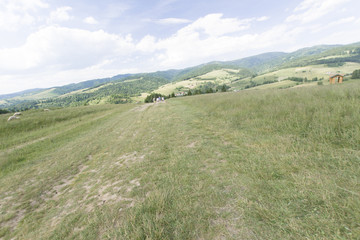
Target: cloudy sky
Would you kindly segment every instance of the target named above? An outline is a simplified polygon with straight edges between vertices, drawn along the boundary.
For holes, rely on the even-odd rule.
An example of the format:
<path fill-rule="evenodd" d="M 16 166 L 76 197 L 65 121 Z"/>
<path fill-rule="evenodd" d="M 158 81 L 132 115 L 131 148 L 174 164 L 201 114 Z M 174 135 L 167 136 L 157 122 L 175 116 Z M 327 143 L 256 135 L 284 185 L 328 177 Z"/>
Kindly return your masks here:
<path fill-rule="evenodd" d="M 269 51 L 292 51 L 305 47 L 321 44 L 346 44 L 360 41 L 360 0 L 221 0 L 100 0 L 0 0 L 0 95 L 32 88 L 57 86 L 96 78 L 107 77 L 122 73 L 136 73 L 187 67 L 215 60 L 232 60 Z"/>

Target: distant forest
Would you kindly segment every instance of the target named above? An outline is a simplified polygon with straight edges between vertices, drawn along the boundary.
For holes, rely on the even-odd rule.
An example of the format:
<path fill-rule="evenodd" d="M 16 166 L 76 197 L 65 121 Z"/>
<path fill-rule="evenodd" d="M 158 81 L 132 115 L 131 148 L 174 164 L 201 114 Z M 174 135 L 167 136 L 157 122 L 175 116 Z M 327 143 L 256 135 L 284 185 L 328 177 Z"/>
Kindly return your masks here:
<path fill-rule="evenodd" d="M 277 52 L 267 53 L 232 61 L 222 62 L 213 62 L 193 67 L 177 70 L 160 71 L 151 73 L 131 74 L 127 74 L 119 75 L 109 78 L 91 80 L 59 87 L 55 87 L 51 92 L 51 96 L 30 100 L 32 96 L 50 90 L 48 89 L 38 89 L 28 90 L 18 93 L 0 96 L 2 102 L 0 105 L 1 113 L 8 111 L 17 111 L 29 109 L 64 107 L 104 103 L 117 104 L 127 103 L 131 102 L 133 97 L 139 96 L 143 93 L 152 93 L 161 86 L 169 83 L 192 79 L 197 80 L 198 77 L 215 70 L 225 69 L 231 69 L 238 70 L 234 72 L 229 71 L 230 74 L 235 74 L 238 80 L 243 79 L 248 77 L 252 78 L 261 74 L 285 68 L 306 66 L 311 65 L 325 64 L 329 67 L 339 67 L 348 62 L 360 63 L 360 42 L 343 46 L 335 45 L 323 45 L 306 48 L 290 53 Z M 214 92 L 222 90 L 222 86 L 218 86 L 214 83 L 206 83 L 196 89 L 190 90 L 188 94 L 198 94 Z M 255 87 L 261 84 L 269 84 L 274 83 L 277 79 L 268 79 L 260 83 L 251 80 L 244 87 L 244 89 Z M 289 80 L 294 81 L 298 84 L 305 82 L 322 80 L 315 78 L 311 79 L 290 77 Z M 353 73 L 353 78 L 360 78 L 360 70 Z M 226 91 L 230 86 L 226 86 Z"/>

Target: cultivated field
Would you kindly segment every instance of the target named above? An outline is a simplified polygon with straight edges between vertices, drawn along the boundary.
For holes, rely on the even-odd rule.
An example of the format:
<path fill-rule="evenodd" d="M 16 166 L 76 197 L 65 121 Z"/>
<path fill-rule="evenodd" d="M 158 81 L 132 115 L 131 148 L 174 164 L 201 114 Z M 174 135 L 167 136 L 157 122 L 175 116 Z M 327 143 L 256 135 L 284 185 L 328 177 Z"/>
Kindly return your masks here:
<path fill-rule="evenodd" d="M 237 93 L 220 93 L 170 99 L 163 103 L 149 104 L 102 105 L 52 110 L 48 112 L 37 110 L 25 111 L 17 121 L 5 122 L 10 115 L 0 115 L 0 238 L 9 239 L 214 239 L 360 239 L 360 80 L 331 86 L 277 90 L 242 91 Z"/>
<path fill-rule="evenodd" d="M 226 69 L 222 69 L 220 70 L 215 70 L 210 72 L 188 80 L 185 80 L 177 82 L 170 83 L 162 86 L 155 90 L 153 91 L 155 92 L 167 95 L 171 94 L 173 92 L 186 91 L 186 93 L 189 89 L 193 89 L 209 82 L 220 85 L 224 84 L 228 84 L 233 80 L 237 78 L 236 74 L 240 72 L 238 70 Z"/>
<path fill-rule="evenodd" d="M 272 72 L 261 75 L 254 78 L 254 81 L 258 81 L 270 79 L 282 80 L 288 77 L 297 77 L 306 78 L 310 81 L 314 77 L 327 79 L 328 81 L 329 75 L 338 73 L 345 74 L 351 74 L 355 70 L 360 68 L 360 63 L 354 63 L 350 62 L 343 65 L 344 66 L 334 67 L 329 67 L 323 64 L 292 68 L 287 68 Z"/>

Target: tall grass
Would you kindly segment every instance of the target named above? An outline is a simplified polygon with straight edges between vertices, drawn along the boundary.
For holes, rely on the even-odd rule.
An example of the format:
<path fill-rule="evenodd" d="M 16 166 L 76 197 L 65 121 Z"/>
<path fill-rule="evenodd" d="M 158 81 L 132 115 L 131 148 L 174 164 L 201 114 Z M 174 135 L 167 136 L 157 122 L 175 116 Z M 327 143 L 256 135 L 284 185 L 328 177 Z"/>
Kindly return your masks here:
<path fill-rule="evenodd" d="M 258 237 L 266 239 L 302 238 L 319 239 L 339 238 L 354 239 L 360 237 L 360 216 L 358 206 L 360 206 L 360 190 L 359 186 L 360 168 L 360 94 L 359 83 L 344 85 L 291 90 L 261 91 L 232 94 L 217 98 L 205 97 L 184 101 L 191 106 L 196 106 L 212 127 L 211 132 L 221 127 L 221 137 L 227 137 L 226 141 L 232 143 L 232 149 L 228 151 L 227 158 L 240 173 L 248 178 L 247 192 L 239 205 L 246 213 L 246 220 Z"/>
<path fill-rule="evenodd" d="M 19 138 L 24 138 L 31 132 L 37 133 L 42 130 L 45 129 L 49 130 L 49 127 L 57 125 L 60 123 L 68 123 L 72 120 L 81 121 L 81 119 L 86 119 L 92 114 L 96 113 L 103 112 L 110 109 L 109 106 L 91 106 L 89 107 L 82 107 L 62 109 L 57 109 L 49 111 L 37 110 L 30 110 L 25 112 L 19 116 L 21 120 L 14 120 L 7 123 L 6 119 L 13 114 L 6 114 L 0 116 L 0 134 L 1 150 L 10 145 L 7 145 L 11 142 L 12 138 L 15 138 L 16 143 L 19 143 Z"/>
<path fill-rule="evenodd" d="M 299 89 L 245 91 L 234 93 L 221 93 L 171 99 L 164 103 L 136 106 L 130 105 L 77 108 L 57 110 L 61 114 L 69 114 L 67 119 L 56 121 L 51 118 L 47 123 L 36 125 L 38 114 L 34 112 L 33 118 L 25 112 L 23 119 L 38 126 L 25 131 L 27 126 L 7 130 L 9 135 L 21 133 L 29 140 L 24 142 L 19 139 L 2 137 L 5 155 L 0 155 L 2 164 L 0 179 L 0 237 L 26 239 L 359 239 L 360 235 L 360 148 L 360 82 L 354 82 L 333 86 L 319 86 Z M 47 138 L 37 142 L 44 133 Z"/>

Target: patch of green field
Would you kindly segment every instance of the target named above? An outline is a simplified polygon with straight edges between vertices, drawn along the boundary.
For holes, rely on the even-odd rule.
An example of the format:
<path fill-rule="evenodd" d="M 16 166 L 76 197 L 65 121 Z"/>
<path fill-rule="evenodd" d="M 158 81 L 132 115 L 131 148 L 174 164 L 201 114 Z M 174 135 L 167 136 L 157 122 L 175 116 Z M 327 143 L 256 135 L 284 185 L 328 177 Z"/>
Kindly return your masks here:
<path fill-rule="evenodd" d="M 220 83 L 225 83 L 237 78 L 235 74 L 239 72 L 238 70 L 226 69 L 221 69 L 219 70 L 215 70 L 205 74 L 198 77 L 197 78 L 206 80 L 207 79 L 212 79 L 220 81 L 223 81 Z"/>
<path fill-rule="evenodd" d="M 285 88 L 294 86 L 299 87 L 303 85 L 306 86 L 313 86 L 317 83 L 301 83 L 299 86 L 294 83 L 291 84 L 287 81 L 280 83 L 290 77 L 294 77 L 301 78 L 311 80 L 316 77 L 326 85 L 328 82 L 329 75 L 337 72 L 343 74 L 347 75 L 352 73 L 356 69 L 360 68 L 360 63 L 347 63 L 340 67 L 329 67 L 326 65 L 314 65 L 302 67 L 292 68 L 287 68 L 259 75 L 253 78 L 246 78 L 233 81 L 230 85 L 233 90 L 239 90 L 243 89 L 247 86 L 251 85 L 251 82 L 258 84 L 262 84 L 268 81 L 279 81 L 279 83 L 266 84 L 263 86 L 256 86 L 256 89 L 278 88 L 277 87 L 278 84 L 280 88 Z M 252 89 L 255 87 L 251 87 Z"/>
<path fill-rule="evenodd" d="M 77 94 L 82 93 L 89 90 L 87 89 L 89 88 L 84 88 L 86 89 L 81 89 L 77 90 L 67 93 L 60 95 L 59 98 L 62 98 Z"/>
<path fill-rule="evenodd" d="M 107 104 L 110 97 L 108 96 L 98 99 L 95 99 L 88 102 L 89 105 L 94 105 L 103 104 Z"/>
<path fill-rule="evenodd" d="M 143 78 L 135 78 L 137 79 L 132 79 L 126 80 L 123 82 L 133 82 L 141 80 Z"/>
<path fill-rule="evenodd" d="M 107 83 L 102 85 L 101 85 L 98 87 L 87 89 L 82 92 L 86 93 L 89 93 L 94 92 L 100 89 L 114 84 L 115 83 Z"/>
<path fill-rule="evenodd" d="M 252 81 L 258 82 L 267 80 L 267 78 L 272 77 L 281 81 L 282 80 L 288 77 L 297 77 L 306 78 L 310 80 L 316 77 L 321 78 L 328 79 L 330 74 L 328 73 L 336 73 L 338 72 L 342 74 L 351 74 L 355 70 L 360 68 L 360 63 L 347 63 L 342 66 L 338 67 L 329 67 L 325 65 L 315 65 L 302 67 L 292 68 L 287 68 L 257 76 Z"/>
<path fill-rule="evenodd" d="M 258 90 L 263 89 L 275 89 L 284 88 L 288 88 L 296 86 L 296 82 L 288 80 L 284 80 L 284 81 L 277 82 L 269 84 L 266 84 L 254 87 L 249 89 L 254 89 Z"/>
<path fill-rule="evenodd" d="M 309 83 L 305 83 L 293 86 L 293 88 L 297 88 L 308 87 L 313 87 L 317 85 L 317 82 L 311 82 Z M 324 85 L 328 85 L 330 84 L 326 81 Z"/>
<path fill-rule="evenodd" d="M 346 55 L 333 55 L 319 58 L 318 60 L 323 60 L 327 59 L 340 58 L 355 56 L 357 56 L 352 54 L 348 54 Z"/>
<path fill-rule="evenodd" d="M 160 93 L 166 95 L 168 95 L 172 93 L 172 92 L 187 91 L 188 89 L 192 89 L 200 86 L 208 82 L 211 82 L 220 85 L 224 84 L 228 84 L 232 81 L 238 78 L 237 75 L 240 71 L 239 70 L 229 69 L 223 69 L 219 70 L 214 70 L 210 72 L 190 79 L 177 82 L 170 83 L 162 86 L 160 87 L 156 90 L 154 92 Z"/>
<path fill-rule="evenodd" d="M 131 99 L 136 102 L 143 102 L 145 99 L 149 94 L 150 93 L 141 93 L 141 95 L 140 96 L 132 97 Z"/>
<path fill-rule="evenodd" d="M 342 84 L 293 89 L 246 91 L 235 93 L 220 93 L 170 99 L 163 103 L 134 105 L 103 105 L 61 109 L 48 112 L 26 111 L 18 121 L 6 122 L 8 115 L 0 115 L 0 141 L 2 145 L 0 156 L 0 237 L 7 239 L 251 239 L 358 239 L 360 235 L 360 108 L 360 80 Z"/>
<path fill-rule="evenodd" d="M 90 93 L 95 92 L 100 89 L 114 84 L 115 83 L 108 83 L 101 85 L 97 87 L 92 88 L 88 88 L 76 90 L 62 95 L 58 97 L 62 98 L 65 97 L 66 97 L 77 94 L 84 93 Z"/>
<path fill-rule="evenodd" d="M 238 80 L 233 81 L 230 85 L 232 90 L 239 90 L 244 89 L 244 87 L 250 83 L 251 78 L 249 77 L 247 78 L 245 78 Z"/>
<path fill-rule="evenodd" d="M 177 92 L 181 90 L 185 90 L 192 89 L 207 82 L 206 80 L 185 80 L 183 81 L 175 82 L 164 85 L 160 87 L 156 90 L 154 90 L 154 92 L 159 93 L 166 95 L 168 95 L 172 93 L 173 92 Z"/>
<path fill-rule="evenodd" d="M 12 100 L 35 100 L 49 98 L 58 96 L 59 95 L 53 92 L 55 88 L 51 88 L 40 92 L 36 94 L 27 95 L 19 97 L 12 98 Z"/>

